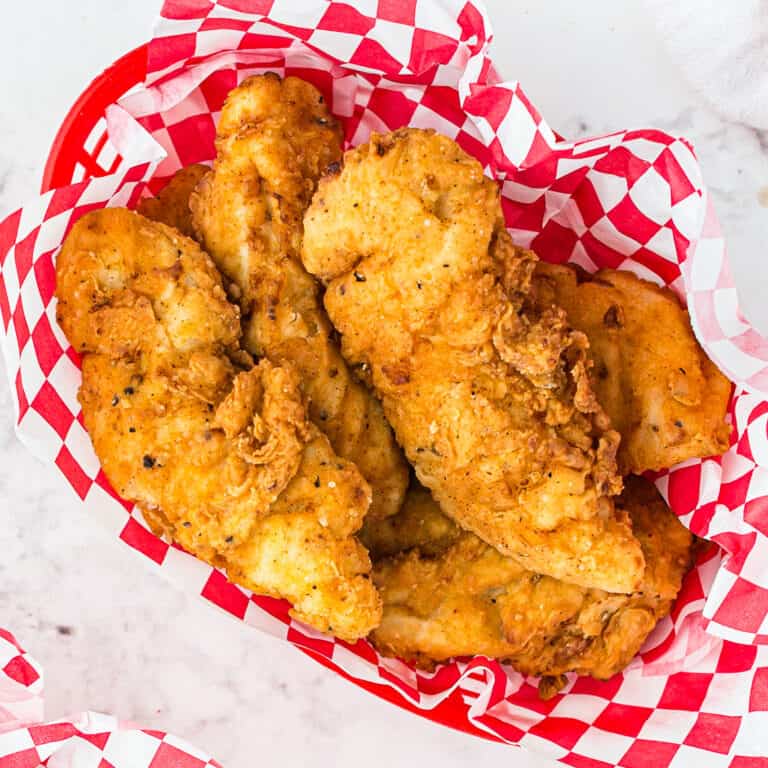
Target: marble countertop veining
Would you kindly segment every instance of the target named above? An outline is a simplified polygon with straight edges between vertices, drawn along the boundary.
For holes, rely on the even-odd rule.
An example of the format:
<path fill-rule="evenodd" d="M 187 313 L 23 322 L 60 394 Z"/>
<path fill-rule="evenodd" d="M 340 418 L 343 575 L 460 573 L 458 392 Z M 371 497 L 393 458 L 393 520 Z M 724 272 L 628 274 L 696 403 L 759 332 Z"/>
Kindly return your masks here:
<path fill-rule="evenodd" d="M 229 768 L 242 768 L 274 758 L 287 768 L 314 762 L 339 766 L 413 764 L 452 766 L 513 760 L 521 768 L 555 766 L 552 762 L 435 726 L 362 692 L 284 644 L 239 626 L 145 570 L 134 555 L 90 520 L 56 472 L 33 459 L 14 437 L 9 390 L 0 384 L 0 618 L 44 664 L 47 672 L 47 715 L 52 718 L 87 708 L 111 712 L 148 726 L 168 729 L 206 748 Z M 598 0 L 536 2 L 532 0 L 487 0 L 496 31 L 495 60 L 505 76 L 517 78 L 554 128 L 566 136 L 597 134 L 626 127 L 655 126 L 688 136 L 695 144 L 729 241 L 733 268 L 747 316 L 768 331 L 768 310 L 761 299 L 768 286 L 768 271 L 761 267 L 768 228 L 768 135 L 720 118 L 683 80 L 656 40 L 654 27 L 636 0 L 619 4 Z M 146 39 L 159 0 L 114 4 L 85 0 L 74 3 L 40 0 L 34 3 L 13 3 L 0 18 L 0 115 L 0 215 L 8 212 L 37 191 L 47 150 L 63 115 L 89 79 L 125 51 Z"/>

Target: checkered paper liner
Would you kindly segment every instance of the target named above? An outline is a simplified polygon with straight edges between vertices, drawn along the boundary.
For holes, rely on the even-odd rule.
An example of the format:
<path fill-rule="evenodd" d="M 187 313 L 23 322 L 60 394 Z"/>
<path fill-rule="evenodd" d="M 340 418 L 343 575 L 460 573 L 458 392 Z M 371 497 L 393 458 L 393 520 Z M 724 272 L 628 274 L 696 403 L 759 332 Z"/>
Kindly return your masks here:
<path fill-rule="evenodd" d="M 43 723 L 43 680 L 41 667 L 21 647 L 11 633 L 0 627 L 0 768 L 38 768 L 43 765 L 53 768 L 222 768 L 209 756 L 182 740 L 161 731 L 143 730 L 110 716 L 92 712 L 83 713 L 70 720 Z"/>
<path fill-rule="evenodd" d="M 19 437 L 40 457 L 57 465 L 89 510 L 157 570 L 247 624 L 286 639 L 357 684 L 426 717 L 493 739 L 518 743 L 574 766 L 643 765 L 768 766 L 768 562 L 768 345 L 740 315 L 719 229 L 690 144 L 656 130 L 631 130 L 575 142 L 564 141 L 550 129 L 516 82 L 503 82 L 487 55 L 492 28 L 480 4 L 455 0 L 365 0 L 354 4 L 301 0 L 167 0 L 149 46 L 147 83 L 108 107 L 86 144 L 109 177 L 84 179 L 38 198 L 0 224 L 0 313 L 5 331 L 3 346 L 16 408 Z M 573 678 L 562 694 L 547 702 L 537 700 L 536 682 L 484 657 L 460 660 L 427 673 L 379 656 L 365 640 L 352 645 L 320 635 L 289 618 L 285 602 L 251 595 L 227 581 L 224 575 L 151 534 L 138 511 L 117 497 L 102 472 L 82 423 L 77 402 L 78 360 L 56 325 L 53 296 L 55 254 L 70 226 L 84 211 L 109 205 L 133 205 L 146 190 L 156 191 L 179 166 L 213 160 L 216 119 L 227 92 L 247 75 L 266 71 L 297 75 L 317 84 L 344 126 L 347 144 L 359 144 L 371 133 L 407 125 L 433 128 L 455 139 L 499 181 L 507 224 L 515 241 L 551 261 L 572 261 L 592 270 L 601 267 L 625 268 L 670 287 L 687 303 L 702 346 L 735 383 L 731 404 L 732 446 L 723 457 L 689 461 L 659 474 L 655 482 L 686 526 L 720 545 L 703 554 L 688 577 L 670 618 L 663 620 L 631 667 L 607 682 Z"/>

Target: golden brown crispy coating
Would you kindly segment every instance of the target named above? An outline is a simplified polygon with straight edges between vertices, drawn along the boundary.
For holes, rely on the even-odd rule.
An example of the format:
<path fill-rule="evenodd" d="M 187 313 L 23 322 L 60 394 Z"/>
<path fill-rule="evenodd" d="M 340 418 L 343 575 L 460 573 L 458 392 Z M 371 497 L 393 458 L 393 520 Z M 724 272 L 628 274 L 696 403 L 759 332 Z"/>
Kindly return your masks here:
<path fill-rule="evenodd" d="M 640 588 L 630 595 L 611 594 L 600 590 L 583 588 L 528 571 L 473 535 L 456 529 L 453 543 L 446 537 L 428 553 L 421 549 L 423 529 L 450 525 L 424 491 L 410 491 L 421 498 L 409 508 L 398 544 L 417 548 L 377 562 L 374 579 L 384 599 L 384 618 L 371 637 L 378 650 L 427 667 L 455 656 L 479 654 L 506 660 L 523 674 L 541 676 L 540 694 L 547 699 L 564 685 L 566 671 L 606 679 L 625 668 L 660 619 L 668 613 L 691 561 L 692 537 L 667 507 L 653 486 L 642 478 L 631 477 L 619 503 L 628 510 L 645 555 L 646 569 Z M 408 533 L 416 533 L 409 543 Z"/>
<path fill-rule="evenodd" d="M 299 367 L 303 387 L 309 399 L 310 418 L 329 438 L 336 452 L 355 463 L 373 488 L 373 501 L 370 514 L 377 518 L 396 513 L 402 502 L 408 480 L 407 466 L 376 399 L 352 377 L 340 353 L 316 283 L 305 271 L 299 259 L 303 216 L 323 169 L 341 158 L 341 132 L 315 87 L 297 78 L 267 75 L 250 78 L 230 93 L 222 112 L 217 135 L 217 157 L 212 174 L 206 177 L 190 201 L 198 237 L 226 277 L 233 282 L 244 314 L 244 345 L 252 354 L 280 363 L 288 360 Z"/>
<path fill-rule="evenodd" d="M 107 477 L 121 496 L 140 505 L 151 525 L 206 561 L 226 568 L 232 579 L 259 593 L 290 599 L 295 616 L 317 628 L 351 640 L 366 635 L 380 620 L 381 602 L 370 580 L 370 559 L 355 537 L 370 502 L 370 489 L 355 467 L 334 454 L 327 439 L 307 420 L 295 370 L 263 361 L 254 368 L 248 355 L 240 350 L 239 311 L 227 299 L 215 266 L 196 243 L 172 229 L 124 209 L 105 209 L 87 214 L 75 224 L 57 260 L 58 320 L 74 348 L 83 355 L 80 397 L 85 423 Z"/>
<path fill-rule="evenodd" d="M 200 164 L 193 164 L 178 171 L 155 197 L 142 198 L 136 210 L 149 219 L 174 227 L 187 237 L 194 237 L 194 231 L 192 223 L 192 216 L 189 204 L 192 193 L 200 181 L 210 170 L 207 166 Z"/>
<path fill-rule="evenodd" d="M 438 556 L 465 534 L 462 529 L 442 512 L 428 491 L 417 482 L 413 482 L 406 495 L 402 508 L 398 514 L 387 518 L 377 519 L 366 518 L 360 537 L 374 561 L 397 554 L 410 548 L 418 548 L 423 556 Z"/>
<path fill-rule="evenodd" d="M 625 514 L 615 510 L 612 497 L 622 486 L 614 464 L 619 435 L 611 429 L 591 390 L 587 376 L 586 337 L 571 330 L 561 309 L 536 306 L 529 287 L 536 256 L 513 247 L 504 228 L 497 186 L 483 175 L 481 166 L 450 140 L 429 131 L 403 129 L 347 152 L 340 174 L 322 180 L 306 217 L 303 257 L 307 269 L 328 284 L 324 302 L 334 325 L 341 333 L 345 359 L 366 371 L 420 481 L 431 490 L 447 515 L 526 567 L 577 584 L 619 592 L 633 591 L 643 574 L 643 554 Z"/>
<path fill-rule="evenodd" d="M 620 468 L 625 474 L 665 468 L 690 458 L 721 454 L 728 448 L 730 429 L 725 420 L 732 385 L 700 348 L 692 331 L 688 315 L 672 292 L 641 279 L 627 271 L 601 270 L 594 275 L 566 266 L 539 263 L 534 284 L 542 302 L 550 301 L 564 308 L 572 325 L 587 335 L 595 364 L 589 376 L 598 399 L 622 437 L 618 455 Z"/>

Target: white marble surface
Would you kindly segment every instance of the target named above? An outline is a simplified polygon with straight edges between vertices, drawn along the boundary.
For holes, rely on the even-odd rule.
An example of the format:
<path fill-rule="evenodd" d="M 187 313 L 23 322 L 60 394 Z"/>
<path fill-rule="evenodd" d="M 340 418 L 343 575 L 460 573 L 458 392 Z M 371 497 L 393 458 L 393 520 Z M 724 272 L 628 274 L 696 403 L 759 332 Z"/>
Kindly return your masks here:
<path fill-rule="evenodd" d="M 198 743 L 231 768 L 278 762 L 287 768 L 315 762 L 340 766 L 439 765 L 447 768 L 474 763 L 512 761 L 520 767 L 555 765 L 507 747 L 482 742 L 422 721 L 372 697 L 321 668 L 286 645 L 244 629 L 146 572 L 127 548 L 108 538 L 84 512 L 54 471 L 31 458 L 13 436 L 10 400 L 3 374 L 0 393 L 0 626 L 9 627 L 46 666 L 49 718 L 88 708 L 108 711 L 150 726 L 169 729 Z M 761 297 L 768 287 L 768 271 L 762 265 L 768 225 L 768 136 L 722 119 L 695 95 L 657 43 L 652 21 L 644 16 L 638 2 L 488 0 L 497 35 L 496 59 L 503 73 L 520 81 L 555 129 L 566 135 L 583 135 L 627 127 L 656 126 L 687 135 L 696 145 L 730 243 L 733 266 L 747 315 L 768 329 L 768 311 Z M 5 5 L 0 20 L 0 208 L 2 215 L 36 192 L 48 147 L 63 114 L 88 80 L 125 50 L 144 40 L 159 0 L 105 3 L 101 0 L 38 0 Z"/>

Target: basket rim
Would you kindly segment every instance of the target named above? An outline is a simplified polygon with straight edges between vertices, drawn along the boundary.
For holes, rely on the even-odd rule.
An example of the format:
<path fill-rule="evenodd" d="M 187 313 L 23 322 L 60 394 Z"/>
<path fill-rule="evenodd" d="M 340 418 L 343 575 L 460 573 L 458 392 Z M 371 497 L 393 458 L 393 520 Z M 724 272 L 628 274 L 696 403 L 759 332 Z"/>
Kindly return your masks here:
<path fill-rule="evenodd" d="M 94 78 L 78 97 L 65 116 L 52 142 L 44 168 L 41 185 L 41 194 L 71 184 L 77 151 L 84 151 L 83 146 L 94 124 L 103 114 L 105 105 L 113 102 L 146 77 L 148 43 L 143 43 L 120 57 Z"/>

